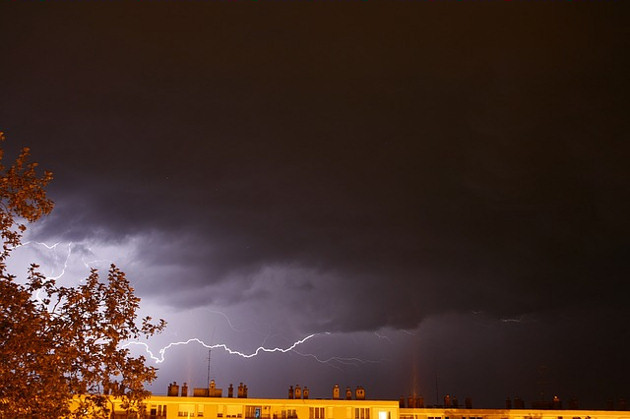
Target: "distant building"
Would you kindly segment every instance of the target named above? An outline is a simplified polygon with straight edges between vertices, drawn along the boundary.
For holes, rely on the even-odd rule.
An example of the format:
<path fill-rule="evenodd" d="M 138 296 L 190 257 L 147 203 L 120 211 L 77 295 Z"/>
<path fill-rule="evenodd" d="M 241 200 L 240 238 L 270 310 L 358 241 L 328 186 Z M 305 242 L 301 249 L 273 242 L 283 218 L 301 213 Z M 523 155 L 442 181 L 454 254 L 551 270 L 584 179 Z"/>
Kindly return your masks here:
<path fill-rule="evenodd" d="M 451 407 L 425 408 L 423 398 L 397 401 L 364 399 L 366 394 L 364 387 L 357 387 L 354 398 L 341 399 L 338 385 L 332 388 L 331 399 L 309 399 L 303 390 L 299 399 L 291 386 L 288 399 L 265 399 L 247 398 L 247 386 L 240 383 L 239 388 L 240 397 L 221 397 L 222 391 L 215 386 L 213 381 L 206 392 L 195 388 L 194 394 L 204 394 L 204 396 L 189 396 L 187 392 L 180 393 L 176 383 L 169 385 L 168 396 L 152 396 L 145 400 L 145 412 L 139 417 L 153 419 L 198 418 L 223 419 L 630 419 L 630 412 L 609 410 L 572 410 L 528 409 L 524 408 L 512 409 L 488 409 L 456 408 L 452 402 Z M 110 418 L 117 419 L 128 418 L 121 401 L 115 400 L 112 404 L 115 408 Z M 214 396 L 205 396 L 212 392 Z"/>

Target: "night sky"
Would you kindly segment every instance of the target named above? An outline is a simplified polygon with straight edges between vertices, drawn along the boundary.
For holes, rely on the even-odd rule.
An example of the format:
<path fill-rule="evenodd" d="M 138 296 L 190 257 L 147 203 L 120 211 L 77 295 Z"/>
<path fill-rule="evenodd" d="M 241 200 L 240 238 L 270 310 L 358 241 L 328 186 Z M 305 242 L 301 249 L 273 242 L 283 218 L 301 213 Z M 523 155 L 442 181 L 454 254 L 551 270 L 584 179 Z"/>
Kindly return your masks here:
<path fill-rule="evenodd" d="M 218 348 L 212 351 L 211 374 L 220 387 L 246 382 L 250 397 L 286 397 L 288 385 L 308 385 L 312 397 L 331 397 L 332 386 L 365 386 L 368 398 L 394 399 L 416 393 L 430 405 L 447 393 L 478 407 L 502 407 L 507 396 L 526 400 L 577 397 L 581 407 L 604 408 L 607 399 L 630 398 L 629 367 L 630 182 L 629 111 L 630 3 L 619 1 L 262 1 L 2 2 L 0 8 L 0 122 L 11 156 L 22 146 L 30 146 L 35 160 L 56 174 L 48 192 L 57 205 L 50 216 L 30 227 L 24 246 L 13 253 L 12 271 L 22 273 L 29 262 L 39 262 L 45 274 L 74 285 L 94 267 L 105 271 L 112 261 L 125 271 L 142 299 L 143 312 L 169 321 L 167 331 L 147 342 L 154 355 L 168 343 L 195 338 L 250 354 L 260 346 L 286 348 L 299 339 L 316 334 L 292 350 L 243 358 Z M 207 348 L 195 343 L 166 349 L 153 390 L 162 395 L 172 380 L 202 388 L 207 378 Z M 133 353 L 147 353 L 135 344 Z"/>

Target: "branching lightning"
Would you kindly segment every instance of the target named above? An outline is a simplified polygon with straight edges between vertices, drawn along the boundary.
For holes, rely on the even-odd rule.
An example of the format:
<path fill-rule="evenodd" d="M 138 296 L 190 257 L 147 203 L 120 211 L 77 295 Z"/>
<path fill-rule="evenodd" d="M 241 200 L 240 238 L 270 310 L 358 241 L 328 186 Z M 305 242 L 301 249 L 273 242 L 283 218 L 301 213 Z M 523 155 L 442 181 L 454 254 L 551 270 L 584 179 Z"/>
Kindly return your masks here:
<path fill-rule="evenodd" d="M 221 316 L 225 319 L 227 323 L 230 328 L 231 329 L 236 332 L 242 332 L 242 330 L 240 330 L 234 327 L 230 319 L 225 313 L 207 308 L 206 307 L 206 311 L 211 312 L 209 313 L 217 314 Z"/>
<path fill-rule="evenodd" d="M 161 363 L 165 361 L 165 352 L 169 349 L 176 346 L 185 345 L 192 343 L 197 343 L 208 349 L 215 349 L 219 348 L 224 350 L 230 354 L 239 356 L 243 358 L 252 358 L 263 352 L 271 353 L 276 352 L 286 353 L 292 351 L 297 347 L 317 335 L 315 334 L 311 334 L 295 342 L 287 348 L 282 348 L 278 347 L 272 348 L 268 348 L 261 346 L 251 353 L 244 353 L 230 348 L 224 344 L 217 344 L 209 345 L 197 338 L 191 338 L 185 341 L 173 342 L 162 348 L 158 351 L 159 357 L 154 355 L 147 344 L 143 342 L 138 342 L 134 341 L 125 343 L 122 347 L 124 348 L 133 345 L 142 346 L 149 355 L 151 359 L 157 363 Z"/>
<path fill-rule="evenodd" d="M 352 366 L 356 367 L 369 363 L 379 363 L 383 361 L 366 360 L 354 357 L 343 357 L 333 356 L 325 359 L 311 353 L 305 353 L 297 350 L 296 348 L 313 338 L 322 335 L 330 335 L 329 331 L 322 333 L 314 333 L 296 341 L 287 347 L 265 347 L 265 343 L 270 336 L 266 337 L 261 346 L 251 353 L 246 353 L 233 349 L 222 343 L 214 344 L 209 344 L 198 338 L 191 338 L 185 341 L 171 342 L 154 354 L 147 343 L 135 341 L 126 342 L 122 347 L 138 346 L 142 347 L 153 361 L 157 364 L 163 363 L 166 359 L 166 352 L 173 347 L 194 344 L 198 344 L 207 349 L 222 349 L 231 355 L 235 355 L 247 359 L 253 358 L 263 353 L 285 353 L 292 352 L 299 356 L 311 358 L 318 362 L 343 371 L 341 366 Z M 56 276 L 53 269 L 47 278 L 57 280 L 65 276 L 73 251 L 74 242 L 67 242 L 67 249 L 61 270 Z M 17 248 L 30 245 L 44 246 L 47 250 L 55 252 L 54 258 L 57 266 L 61 265 L 61 258 L 56 252 L 62 242 L 51 244 L 33 241 L 28 241 L 12 248 Z M 226 321 L 230 329 L 236 332 L 240 332 L 232 323 L 227 315 L 222 312 L 206 308 L 209 312 L 222 316 Z M 95 262 L 100 262 L 105 260 L 87 261 L 81 258 L 83 265 L 88 268 Z M 391 341 L 387 336 L 382 336 L 375 333 L 378 338 Z"/>
<path fill-rule="evenodd" d="M 354 357 L 330 357 L 326 359 L 321 359 L 314 354 L 306 353 L 302 353 L 296 350 L 293 351 L 297 354 L 306 357 L 310 357 L 314 359 L 318 362 L 324 364 L 328 364 L 337 369 L 342 370 L 342 369 L 330 363 L 335 362 L 344 365 L 357 367 L 363 364 L 375 364 L 383 362 L 381 361 L 369 360 L 365 360 L 360 358 Z"/>
<path fill-rule="evenodd" d="M 51 279 L 56 280 L 60 279 L 65 273 L 68 266 L 69 260 L 72 254 L 72 250 L 73 242 L 68 242 L 68 250 L 61 271 L 58 275 L 54 276 L 50 275 L 47 275 L 47 279 Z M 33 244 L 37 244 L 38 245 L 43 246 L 49 250 L 56 250 L 57 246 L 62 242 L 58 242 L 52 245 L 42 242 L 35 242 L 29 241 L 24 243 L 22 243 L 10 249 L 12 250 L 21 247 Z"/>
<path fill-rule="evenodd" d="M 383 361 L 367 360 L 355 357 L 339 357 L 335 356 L 323 359 L 314 354 L 300 352 L 296 348 L 312 338 L 321 335 L 329 335 L 329 332 L 311 334 L 295 342 L 289 346 L 284 348 L 277 347 L 269 348 L 262 346 L 258 347 L 254 352 L 248 353 L 244 353 L 233 349 L 224 344 L 214 344 L 210 345 L 197 338 L 191 338 L 185 341 L 172 342 L 159 350 L 157 356 L 151 351 L 147 343 L 134 341 L 125 343 L 122 347 L 123 349 L 132 345 L 141 346 L 155 363 L 163 363 L 166 359 L 165 355 L 167 350 L 176 346 L 182 346 L 194 343 L 198 344 L 207 349 L 222 349 L 231 355 L 235 355 L 247 359 L 253 358 L 263 353 L 275 353 L 273 352 L 285 353 L 292 352 L 303 357 L 309 357 L 322 364 L 326 364 L 341 371 L 343 371 L 337 364 L 345 366 L 352 366 L 357 367 L 364 364 L 373 364 L 380 363 Z"/>
<path fill-rule="evenodd" d="M 72 253 L 72 247 L 73 243 L 69 241 L 68 246 L 68 250 L 61 271 L 58 275 L 54 276 L 50 275 L 46 275 L 47 279 L 57 280 L 61 278 L 65 273 Z M 37 242 L 27 241 L 9 249 L 12 250 L 25 246 L 34 244 L 42 246 L 49 250 L 55 251 L 57 247 L 61 242 L 50 245 L 46 243 L 42 242 Z M 43 301 L 40 295 L 42 291 L 41 289 L 38 289 L 35 295 L 35 299 L 40 302 Z M 54 257 L 57 258 L 56 252 Z"/>
<path fill-rule="evenodd" d="M 69 259 L 72 253 L 72 247 L 73 243 L 69 241 L 68 246 L 68 250 L 64 263 L 62 270 L 60 274 L 54 277 L 49 277 L 49 279 L 54 279 L 56 280 L 60 278 L 64 275 L 67 268 Z M 59 244 L 58 242 L 55 246 Z"/>

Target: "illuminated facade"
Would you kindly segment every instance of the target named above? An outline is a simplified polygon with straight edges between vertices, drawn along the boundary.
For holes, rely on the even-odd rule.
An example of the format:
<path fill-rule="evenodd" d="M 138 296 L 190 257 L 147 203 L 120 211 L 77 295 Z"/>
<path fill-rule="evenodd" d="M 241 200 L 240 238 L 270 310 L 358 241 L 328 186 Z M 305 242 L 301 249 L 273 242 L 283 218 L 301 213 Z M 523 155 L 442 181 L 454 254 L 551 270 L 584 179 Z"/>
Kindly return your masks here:
<path fill-rule="evenodd" d="M 432 408 L 411 408 L 401 407 L 400 401 L 368 400 L 356 399 L 357 395 L 365 394 L 362 388 L 360 392 L 355 392 L 355 398 L 340 399 L 333 390 L 334 399 L 289 398 L 285 399 L 260 399 L 243 397 L 223 397 L 217 392 L 215 397 L 164 396 L 153 396 L 146 400 L 146 417 L 153 419 L 197 418 L 224 419 L 630 419 L 630 411 L 576 410 L 532 409 L 523 408 L 515 409 Z M 116 419 L 128 417 L 119 403 L 114 403 L 115 411 L 112 417 Z"/>
<path fill-rule="evenodd" d="M 224 419 L 399 419 L 399 406 L 397 401 L 357 400 L 309 399 L 272 399 L 201 397 L 183 397 L 153 396 L 145 401 L 147 416 L 152 419 L 199 418 Z M 117 403 L 114 418 L 127 418 L 126 414 Z"/>

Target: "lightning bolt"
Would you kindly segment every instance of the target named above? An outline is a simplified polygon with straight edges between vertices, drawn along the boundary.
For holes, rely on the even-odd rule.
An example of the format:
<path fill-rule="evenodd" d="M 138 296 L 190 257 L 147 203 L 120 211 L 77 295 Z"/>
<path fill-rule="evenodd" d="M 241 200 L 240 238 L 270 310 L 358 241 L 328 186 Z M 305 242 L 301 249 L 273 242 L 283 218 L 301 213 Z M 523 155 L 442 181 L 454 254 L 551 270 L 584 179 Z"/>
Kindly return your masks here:
<path fill-rule="evenodd" d="M 49 279 L 57 280 L 63 276 L 68 266 L 68 264 L 72 251 L 73 242 L 68 242 L 68 249 L 61 272 L 59 275 L 54 276 L 48 275 L 46 276 L 48 280 Z M 28 241 L 18 245 L 11 248 L 10 250 L 16 249 L 20 247 L 24 247 L 25 246 L 34 244 L 42 246 L 50 250 L 56 250 L 57 246 L 61 244 L 61 241 L 51 245 L 43 242 L 36 242 Z M 56 254 L 54 258 L 57 258 Z"/>
<path fill-rule="evenodd" d="M 523 319 L 521 315 L 520 317 L 516 318 L 501 318 L 500 321 L 504 323 L 522 323 L 523 321 Z"/>
<path fill-rule="evenodd" d="M 322 358 L 312 353 L 299 352 L 296 348 L 318 335 L 330 335 L 329 331 L 321 333 L 314 333 L 296 341 L 287 347 L 277 347 L 269 348 L 264 346 L 270 335 L 266 337 L 262 344 L 254 352 L 246 353 L 233 349 L 222 343 L 210 345 L 198 338 L 191 338 L 185 341 L 171 342 L 154 354 L 147 343 L 135 341 L 126 342 L 120 347 L 125 348 L 133 345 L 142 347 L 153 361 L 158 364 L 163 363 L 166 358 L 166 352 L 173 347 L 196 343 L 207 349 L 222 349 L 229 354 L 248 359 L 255 357 L 264 352 L 269 353 L 285 353 L 292 352 L 300 356 L 311 358 L 317 362 L 342 371 L 341 366 L 351 366 L 358 367 L 365 364 L 380 363 L 384 361 L 369 360 L 353 357 L 342 357 L 334 356 L 327 358 Z M 62 242 L 51 244 L 33 241 L 28 241 L 11 248 L 14 249 L 25 246 L 38 245 L 56 253 L 54 258 L 59 265 L 60 257 L 56 251 Z M 68 267 L 74 244 L 73 242 L 68 242 L 66 255 L 60 273 L 53 276 L 54 268 L 47 278 L 57 280 L 64 276 Z M 234 326 L 228 316 L 222 312 L 205 308 L 210 312 L 223 317 L 232 331 L 241 332 Z M 87 261 L 81 256 L 81 261 L 87 269 L 93 263 L 107 261 L 98 259 Z M 391 341 L 388 337 L 374 333 L 380 339 Z M 38 294 L 35 298 L 40 299 Z"/>
<path fill-rule="evenodd" d="M 197 338 L 191 338 L 185 341 L 173 342 L 162 348 L 158 351 L 159 357 L 154 355 L 147 343 L 134 341 L 123 344 L 121 348 L 125 348 L 131 345 L 135 345 L 142 346 L 149 355 L 151 359 L 158 363 L 164 362 L 165 358 L 165 352 L 169 349 L 176 346 L 187 345 L 191 343 L 197 343 L 208 349 L 215 349 L 220 348 L 232 355 L 236 355 L 248 359 L 256 356 L 263 352 L 271 353 L 276 352 L 286 353 L 294 350 L 298 346 L 302 344 L 318 334 L 311 334 L 295 342 L 287 348 L 273 347 L 275 348 L 267 348 L 263 346 L 258 347 L 253 353 L 244 353 L 230 348 L 225 344 L 217 344 L 209 345 Z"/>
<path fill-rule="evenodd" d="M 49 279 L 53 279 L 56 280 L 60 278 L 64 275 L 67 268 L 69 259 L 72 253 L 72 247 L 73 243 L 69 241 L 68 246 L 68 250 L 64 263 L 62 270 L 60 274 L 54 277 L 49 277 Z M 56 243 L 55 246 L 56 246 L 60 243 Z"/>
<path fill-rule="evenodd" d="M 210 308 L 205 308 L 205 310 L 211 313 L 220 315 L 221 316 L 225 319 L 227 323 L 230 328 L 231 329 L 236 332 L 242 332 L 242 330 L 240 330 L 234 327 L 230 319 L 225 313 L 219 311 L 208 309 Z"/>
<path fill-rule="evenodd" d="M 390 343 L 392 343 L 392 340 L 388 337 L 384 335 L 380 335 L 378 332 L 374 332 L 374 335 L 378 337 L 380 339 L 386 340 Z"/>
<path fill-rule="evenodd" d="M 325 364 L 333 368 L 343 371 L 344 370 L 337 365 L 357 367 L 364 364 L 374 364 L 381 363 L 384 361 L 366 360 L 355 357 L 339 357 L 335 356 L 323 359 L 314 354 L 299 352 L 296 348 L 311 339 L 319 335 L 329 335 L 329 332 L 311 334 L 297 341 L 285 348 L 276 347 L 272 348 L 268 348 L 263 346 L 258 347 L 254 352 L 248 353 L 244 353 L 230 348 L 224 344 L 216 344 L 210 345 L 197 338 L 191 338 L 185 341 L 173 342 L 160 349 L 157 356 L 152 352 L 147 344 L 143 342 L 133 341 L 125 343 L 120 347 L 125 348 L 134 345 L 142 347 L 153 361 L 158 364 L 165 361 L 165 354 L 167 350 L 173 347 L 196 343 L 208 349 L 213 349 L 220 348 L 233 355 L 248 359 L 257 356 L 263 352 L 270 353 L 278 352 L 283 353 L 292 352 L 304 357 L 309 357 L 322 364 Z"/>
<path fill-rule="evenodd" d="M 357 367 L 364 364 L 375 364 L 382 363 L 382 361 L 370 360 L 365 360 L 360 358 L 352 357 L 338 357 L 336 356 L 325 359 L 321 359 L 314 354 L 306 353 L 301 353 L 295 349 L 294 352 L 301 356 L 308 357 L 315 359 L 318 363 L 326 364 L 343 372 L 343 369 L 331 363 L 335 362 L 342 365 L 348 366 L 352 366 Z"/>
<path fill-rule="evenodd" d="M 46 275 L 47 279 L 57 280 L 63 276 L 68 266 L 69 260 L 72 253 L 72 247 L 73 243 L 69 241 L 68 246 L 68 251 L 66 255 L 61 273 L 60 272 L 58 276 Z M 19 244 L 10 248 L 12 250 L 22 247 L 34 244 L 42 246 L 49 250 L 55 251 L 57 247 L 61 242 L 56 243 L 51 245 L 43 242 L 39 242 L 27 241 L 27 242 Z M 41 303 L 42 301 L 41 294 L 42 290 L 38 289 L 35 295 L 35 299 Z M 58 254 L 54 253 L 56 259 L 58 259 L 57 255 Z"/>

